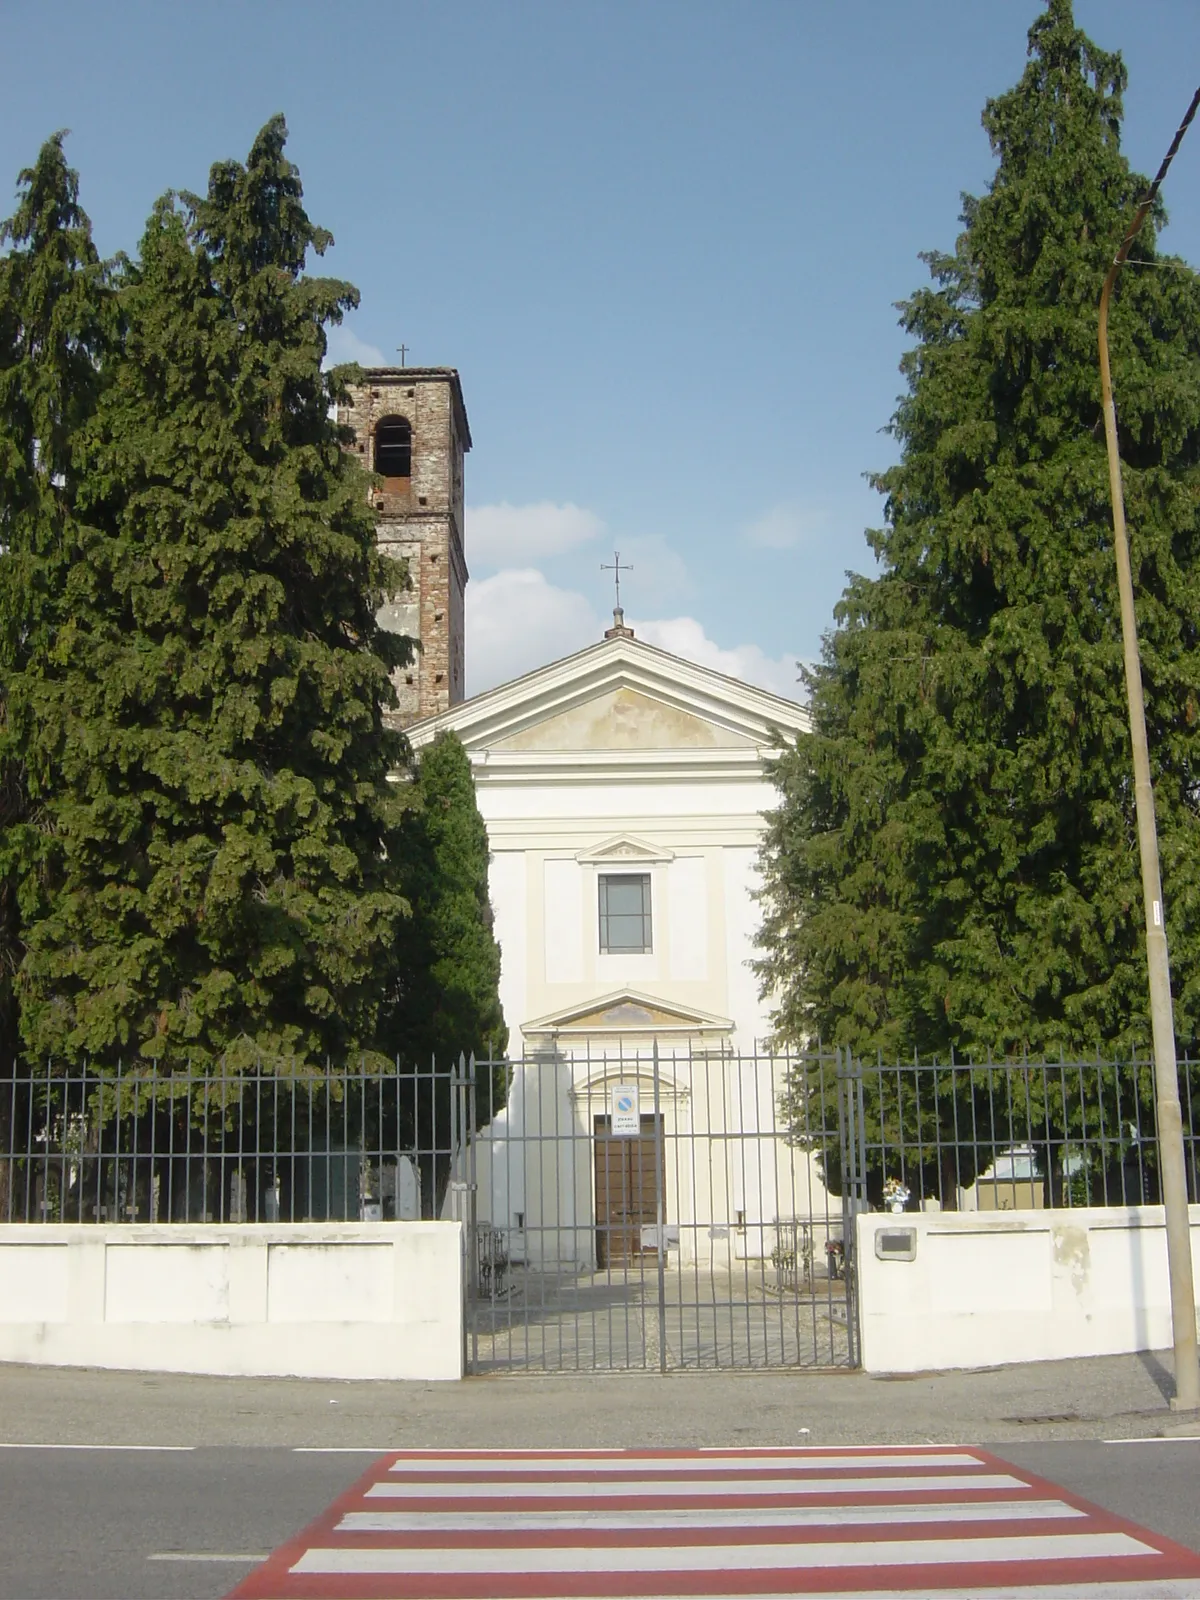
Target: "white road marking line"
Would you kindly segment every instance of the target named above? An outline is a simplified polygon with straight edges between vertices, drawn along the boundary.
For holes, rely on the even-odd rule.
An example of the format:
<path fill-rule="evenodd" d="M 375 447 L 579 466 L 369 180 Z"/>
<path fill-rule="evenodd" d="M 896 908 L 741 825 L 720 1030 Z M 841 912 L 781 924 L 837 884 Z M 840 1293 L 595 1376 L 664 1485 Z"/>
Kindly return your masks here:
<path fill-rule="evenodd" d="M 101 1451 L 120 1452 L 185 1453 L 193 1452 L 197 1447 L 189 1446 L 150 1444 L 120 1444 L 44 1443 L 14 1443 L 0 1442 L 0 1449 L 11 1450 Z"/>
<path fill-rule="evenodd" d="M 762 1446 L 711 1446 L 690 1448 L 679 1454 L 678 1459 L 689 1459 L 701 1456 L 728 1456 L 745 1461 L 768 1461 L 772 1458 L 794 1454 L 806 1448 L 818 1454 L 830 1447 Z M 564 1448 L 507 1446 L 502 1449 L 527 1459 L 550 1461 L 573 1453 L 585 1457 L 589 1462 L 629 1455 L 631 1451 L 615 1447 L 584 1448 L 573 1452 Z M 837 1447 L 841 1454 L 891 1454 L 928 1448 L 931 1452 L 964 1451 L 974 1448 L 959 1442 L 939 1442 L 926 1439 L 900 1444 L 845 1445 Z M 463 1457 L 489 1457 L 500 1452 L 474 1447 L 392 1447 L 395 1451 L 414 1458 Z"/>
<path fill-rule="evenodd" d="M 179 1563 L 215 1563 L 260 1564 L 268 1559 L 268 1553 L 163 1552 L 151 1554 L 146 1557 L 147 1561 Z"/>
<path fill-rule="evenodd" d="M 1132 1445 L 1188 1443 L 1200 1443 L 1200 1434 L 1180 1435 L 1158 1436 L 1115 1439 L 1107 1439 L 1101 1442 L 1107 1445 Z"/>
<path fill-rule="evenodd" d="M 388 1455 L 394 1453 L 395 1446 L 366 1447 L 360 1446 L 349 1446 L 347 1447 L 292 1447 L 292 1453 L 335 1454 L 366 1454 L 376 1457 Z"/>
<path fill-rule="evenodd" d="M 1200 1600 L 1200 1582 L 1194 1579 L 1143 1579 L 1138 1581 L 1102 1580 L 1091 1583 L 1062 1585 L 1058 1584 L 959 1588 L 937 1588 L 930 1600 Z M 898 1600 L 896 1589 L 830 1592 L 825 1600 Z M 755 1595 L 704 1595 L 701 1600 L 793 1600 L 790 1589 L 787 1593 L 758 1591 Z M 645 1595 L 638 1600 L 680 1600 L 679 1596 Z M 627 1596 L 591 1596 L 589 1600 L 630 1600 Z M 902 1600 L 917 1600 L 909 1591 Z"/>
<path fill-rule="evenodd" d="M 700 1502 L 715 1496 L 846 1494 L 859 1493 L 905 1493 L 952 1490 L 1028 1490 L 1029 1484 L 1010 1474 L 979 1472 L 971 1475 L 934 1473 L 924 1476 L 882 1474 L 849 1478 L 762 1478 L 747 1473 L 699 1482 L 664 1479 L 637 1479 L 625 1482 L 582 1480 L 514 1484 L 502 1479 L 464 1484 L 379 1481 L 366 1490 L 368 1497 L 444 1500 L 496 1499 L 642 1498 L 657 1496 L 688 1497 Z"/>
<path fill-rule="evenodd" d="M 666 1457 L 593 1458 L 567 1455 L 557 1458 L 496 1459 L 483 1453 L 445 1463 L 445 1470 L 455 1473 L 481 1470 L 497 1477 L 515 1472 L 585 1472 L 591 1474 L 619 1472 L 707 1473 L 722 1467 L 762 1470 L 792 1470 L 881 1467 L 889 1468 L 931 1466 L 978 1468 L 986 1466 L 976 1453 L 862 1453 L 849 1458 L 833 1452 L 808 1454 L 799 1452 L 771 1457 L 743 1456 L 731 1451 L 710 1454 L 701 1459 L 673 1459 Z M 436 1459 L 402 1458 L 390 1467 L 392 1474 L 427 1474 L 440 1468 Z"/>
<path fill-rule="evenodd" d="M 530 1513 L 414 1512 L 349 1512 L 337 1524 L 336 1532 L 394 1532 L 517 1533 L 553 1531 L 687 1530 L 697 1528 L 758 1528 L 904 1524 L 1084 1518 L 1088 1513 L 1058 1500 L 989 1501 L 991 1502 L 868 1506 L 795 1507 L 791 1509 L 699 1510 L 605 1513 L 566 1511 Z"/>
<path fill-rule="evenodd" d="M 289 1570 L 298 1575 L 486 1575 L 509 1574 L 687 1572 L 839 1569 L 849 1567 L 943 1565 L 1139 1556 L 1158 1557 L 1158 1551 L 1123 1532 L 1084 1533 L 932 1540 L 926 1536 L 916 1540 L 764 1546 L 743 1545 L 717 1546 L 546 1548 L 311 1548 Z"/>
<path fill-rule="evenodd" d="M 939 1441 L 926 1438 L 904 1443 L 837 1446 L 838 1450 L 847 1454 L 860 1453 L 883 1454 L 919 1450 L 927 1447 L 939 1451 L 961 1451 L 974 1448 L 960 1441 Z M 720 1454 L 737 1454 L 744 1458 L 764 1458 L 774 1453 L 783 1454 L 795 1451 L 796 1446 L 761 1446 L 757 1447 L 729 1446 L 714 1447 L 697 1447 L 687 1453 L 695 1455 Z M 815 1452 L 829 1447 L 805 1446 Z"/>

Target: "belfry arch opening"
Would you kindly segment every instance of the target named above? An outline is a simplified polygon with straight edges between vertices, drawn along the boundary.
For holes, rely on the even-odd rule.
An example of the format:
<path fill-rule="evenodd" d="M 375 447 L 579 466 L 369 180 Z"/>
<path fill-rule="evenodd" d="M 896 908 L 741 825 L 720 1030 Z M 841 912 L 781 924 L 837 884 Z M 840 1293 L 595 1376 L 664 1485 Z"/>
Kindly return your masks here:
<path fill-rule="evenodd" d="M 411 477 L 412 448 L 412 429 L 409 420 L 402 416 L 387 416 L 378 421 L 375 432 L 374 471 L 386 479 L 407 479 Z"/>

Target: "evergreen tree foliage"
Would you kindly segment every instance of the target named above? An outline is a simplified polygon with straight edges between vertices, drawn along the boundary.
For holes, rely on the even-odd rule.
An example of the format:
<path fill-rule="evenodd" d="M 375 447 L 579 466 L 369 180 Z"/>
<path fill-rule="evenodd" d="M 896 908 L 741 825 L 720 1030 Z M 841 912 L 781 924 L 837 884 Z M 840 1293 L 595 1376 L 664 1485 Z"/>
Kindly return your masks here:
<path fill-rule="evenodd" d="M 107 272 L 93 245 L 89 220 L 79 204 L 78 175 L 66 165 L 61 132 L 45 142 L 33 166 L 18 175 L 18 209 L 0 228 L 0 244 L 9 247 L 0 262 L 0 1061 L 11 1067 L 18 1049 L 14 978 L 24 952 L 17 899 L 21 877 L 37 868 L 39 836 L 26 765 L 32 728 L 29 698 L 30 676 L 43 667 L 53 641 L 74 532 L 78 472 L 75 445 L 79 431 L 93 414 L 117 329 Z"/>
<path fill-rule="evenodd" d="M 403 878 L 413 914 L 401 930 L 398 945 L 400 983 L 392 1016 L 394 1047 L 402 1059 L 451 1071 L 461 1053 L 491 1059 L 504 1050 L 504 1023 L 499 997 L 500 951 L 493 933 L 488 888 L 489 846 L 466 750 L 454 734 L 443 734 L 424 750 L 412 786 L 412 804 L 402 827 Z M 507 1083 L 502 1067 L 489 1080 L 480 1068 L 476 1089 L 476 1122 L 481 1127 L 503 1106 Z"/>
<path fill-rule="evenodd" d="M 21 976 L 21 1026 L 28 1051 L 41 1059 L 151 1060 L 167 1067 L 223 1061 L 234 1071 L 257 1060 L 278 1071 L 374 1049 L 397 929 L 406 912 L 393 842 L 404 800 L 387 773 L 405 759 L 404 741 L 383 727 L 391 667 L 405 661 L 410 644 L 380 630 L 375 613 L 404 575 L 377 553 L 366 480 L 329 415 L 345 374 L 322 374 L 326 328 L 358 300 L 349 284 L 306 276 L 306 257 L 331 241 L 305 214 L 298 172 L 285 156 L 286 126 L 276 117 L 258 135 L 247 161 L 214 165 L 206 196 L 165 196 L 150 217 L 138 262 L 118 291 L 126 338 L 93 417 L 71 444 L 79 525 L 62 592 L 63 617 L 48 666 L 36 685 L 38 799 L 48 817 L 51 848 L 39 874 L 24 881 L 26 955 Z"/>
<path fill-rule="evenodd" d="M 1131 172 L 1118 146 L 1126 69 L 1077 29 L 1069 0 L 1051 0 L 1029 31 L 1029 63 L 1014 89 L 987 104 L 983 117 L 998 167 L 983 198 L 967 197 L 955 252 L 927 256 L 933 283 L 902 304 L 902 325 L 917 341 L 901 365 L 908 386 L 891 423 L 901 459 L 873 480 L 886 499 L 886 526 L 868 535 L 880 572 L 851 578 L 809 683 L 814 726 L 775 766 L 782 797 L 765 842 L 764 990 L 776 994 L 779 1035 L 895 1055 L 1121 1053 L 1149 1043 L 1141 894 L 1096 346 L 1099 287 L 1145 181 Z M 1200 648 L 1200 280 L 1183 262 L 1156 252 L 1162 211 L 1148 219 L 1118 284 L 1111 339 L 1180 1042 L 1195 1049 L 1200 1022 Z"/>

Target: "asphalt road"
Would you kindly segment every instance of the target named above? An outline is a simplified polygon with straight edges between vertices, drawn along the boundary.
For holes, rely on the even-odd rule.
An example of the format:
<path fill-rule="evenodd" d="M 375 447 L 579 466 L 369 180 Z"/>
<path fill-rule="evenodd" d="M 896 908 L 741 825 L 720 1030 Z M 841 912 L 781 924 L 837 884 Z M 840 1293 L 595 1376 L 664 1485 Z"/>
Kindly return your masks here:
<path fill-rule="evenodd" d="M 0 1600 L 218 1600 L 250 1569 L 253 1557 L 264 1555 L 316 1516 L 367 1468 L 375 1451 L 322 1453 L 278 1447 L 214 1446 L 169 1450 L 81 1448 L 61 1449 L 32 1446 L 0 1450 Z M 1010 1442 L 992 1446 L 999 1455 L 1126 1517 L 1200 1551 L 1200 1440 L 1168 1438 L 1143 1443 L 1098 1441 Z"/>
<path fill-rule="evenodd" d="M 261 1557 L 316 1516 L 365 1469 L 372 1456 L 302 1453 L 287 1449 L 201 1448 L 189 1451 L 20 1448 L 0 1450 L 0 1592 L 5 1600 L 215 1600 L 229 1591 Z M 209 1559 L 154 1560 L 163 1555 Z"/>
<path fill-rule="evenodd" d="M 1006 1444 L 992 1446 L 999 1456 L 1064 1487 L 1102 1507 L 1167 1536 L 1192 1549 L 1200 1551 L 1200 1439 L 1154 1439 L 1145 1443 L 1061 1442 Z"/>

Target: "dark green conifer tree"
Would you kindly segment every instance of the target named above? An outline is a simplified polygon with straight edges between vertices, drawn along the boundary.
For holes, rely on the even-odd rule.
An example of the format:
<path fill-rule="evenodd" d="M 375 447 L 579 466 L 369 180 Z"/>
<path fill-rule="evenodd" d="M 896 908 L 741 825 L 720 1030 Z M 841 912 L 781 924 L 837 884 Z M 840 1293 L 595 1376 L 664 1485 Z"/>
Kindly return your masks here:
<path fill-rule="evenodd" d="M 966 199 L 956 251 L 927 257 L 933 282 L 902 305 L 902 325 L 917 341 L 901 365 L 908 385 L 891 425 L 901 460 L 874 480 L 886 499 L 886 527 L 868 535 L 881 572 L 851 579 L 810 682 L 814 727 L 777 765 L 783 800 L 767 835 L 763 984 L 777 996 L 779 1033 L 896 1055 L 1126 1052 L 1149 1043 L 1140 885 L 1096 347 L 1099 287 L 1145 181 L 1130 171 L 1119 145 L 1125 66 L 1078 31 L 1069 0 L 1051 0 L 1029 31 L 1029 64 L 1017 85 L 983 112 L 998 168 L 985 196 Z M 1157 254 L 1162 211 L 1148 220 L 1121 279 L 1112 320 L 1112 345 L 1180 1042 L 1195 1049 L 1200 1022 L 1200 510 L 1200 280 L 1182 261 Z"/>
<path fill-rule="evenodd" d="M 21 880 L 36 870 L 39 851 L 38 806 L 30 791 L 30 685 L 44 669 L 54 639 L 70 553 L 76 544 L 77 435 L 94 412 L 117 328 L 107 272 L 93 245 L 89 220 L 79 204 L 78 175 L 66 165 L 61 132 L 46 140 L 33 166 L 19 173 L 17 211 L 0 226 L 0 245 L 10 246 L 0 260 L 0 1070 L 10 1070 L 19 1049 L 14 979 L 23 954 L 19 894 Z M 35 790 L 46 774 L 33 770 Z"/>
<path fill-rule="evenodd" d="M 45 794 L 54 847 L 40 875 L 22 975 L 22 1029 L 28 1050 L 40 1058 L 213 1063 L 297 1066 L 374 1049 L 397 926 L 405 915 L 392 840 L 402 802 L 387 773 L 404 761 L 404 741 L 383 727 L 390 668 L 406 659 L 409 643 L 379 630 L 375 613 L 402 575 L 378 555 L 364 478 L 329 415 L 340 377 L 322 373 L 326 327 L 358 300 L 348 284 L 305 276 L 306 256 L 331 242 L 306 216 L 298 174 L 284 154 L 286 126 L 276 117 L 255 140 L 247 162 L 215 165 L 206 196 L 165 197 L 150 217 L 138 266 L 119 294 L 127 330 L 122 357 L 76 450 L 77 503 L 87 523 L 68 573 L 52 669 L 38 690 L 38 763 L 54 777 Z"/>
<path fill-rule="evenodd" d="M 422 752 L 402 830 L 403 877 L 413 914 L 400 933 L 398 948 L 401 982 L 392 1019 L 396 1052 L 403 1058 L 418 1063 L 433 1061 L 449 1070 L 462 1053 L 492 1058 L 503 1050 L 503 1018 L 499 998 L 500 951 L 493 933 L 488 887 L 489 846 L 467 753 L 455 735 L 443 734 Z M 503 1105 L 505 1082 L 501 1071 L 494 1082 L 480 1078 L 477 1088 L 477 1119 L 481 1127 Z"/>

